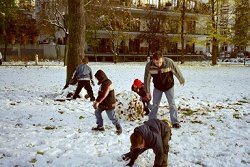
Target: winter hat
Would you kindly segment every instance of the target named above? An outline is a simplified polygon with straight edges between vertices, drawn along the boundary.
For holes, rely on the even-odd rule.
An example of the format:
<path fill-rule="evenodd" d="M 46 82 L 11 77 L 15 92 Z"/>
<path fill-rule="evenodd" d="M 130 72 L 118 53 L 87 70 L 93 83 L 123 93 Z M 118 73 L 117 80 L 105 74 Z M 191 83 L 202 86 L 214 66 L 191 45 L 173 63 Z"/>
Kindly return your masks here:
<path fill-rule="evenodd" d="M 98 81 L 98 85 L 100 85 L 102 82 L 103 81 L 106 79 L 107 79 L 107 77 L 105 73 L 101 70 L 99 70 L 95 73 L 94 77 L 95 76 Z"/>
<path fill-rule="evenodd" d="M 138 79 L 135 79 L 133 84 L 137 87 L 141 87 L 142 86 L 142 82 Z"/>

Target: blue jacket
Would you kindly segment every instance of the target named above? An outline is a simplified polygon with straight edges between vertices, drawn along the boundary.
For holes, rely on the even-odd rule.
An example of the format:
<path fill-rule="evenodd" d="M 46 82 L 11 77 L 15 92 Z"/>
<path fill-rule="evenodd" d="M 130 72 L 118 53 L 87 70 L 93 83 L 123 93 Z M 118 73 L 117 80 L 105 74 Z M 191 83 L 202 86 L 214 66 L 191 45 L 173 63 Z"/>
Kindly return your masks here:
<path fill-rule="evenodd" d="M 131 151 L 131 155 L 135 157 L 133 158 L 135 159 L 131 158 L 131 161 L 134 161 L 138 156 L 140 154 L 146 150 L 148 149 L 152 149 L 155 155 L 154 163 L 154 167 L 157 167 L 162 165 L 164 156 L 164 147 L 166 147 L 163 141 L 167 133 L 167 131 L 171 131 L 170 127 L 165 123 L 161 121 L 158 119 L 150 119 L 152 120 L 145 121 L 143 125 L 139 126 L 134 129 L 134 132 L 138 132 L 142 135 L 145 142 L 145 148 L 141 150 L 135 149 Z"/>
<path fill-rule="evenodd" d="M 92 71 L 90 67 L 86 64 L 80 64 L 76 69 L 73 75 L 73 78 L 77 77 L 78 80 L 92 80 L 93 78 Z"/>

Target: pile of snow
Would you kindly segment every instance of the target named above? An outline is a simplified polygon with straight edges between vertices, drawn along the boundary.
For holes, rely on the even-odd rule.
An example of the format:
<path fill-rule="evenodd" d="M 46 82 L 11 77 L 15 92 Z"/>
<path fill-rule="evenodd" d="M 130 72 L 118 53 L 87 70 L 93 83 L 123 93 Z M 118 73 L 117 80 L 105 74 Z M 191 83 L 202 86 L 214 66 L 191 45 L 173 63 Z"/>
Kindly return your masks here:
<path fill-rule="evenodd" d="M 139 95 L 133 92 L 123 91 L 116 95 L 117 103 L 116 109 L 115 110 L 118 117 L 123 120 L 133 121 L 136 120 L 142 120 L 143 116 L 144 118 L 145 113 L 143 109 L 143 104 L 140 99 Z"/>
<path fill-rule="evenodd" d="M 42 167 L 47 166 L 70 166 L 79 167 L 83 166 L 94 167 L 117 167 L 124 166 L 128 163 L 121 160 L 121 155 L 129 150 L 130 146 L 129 137 L 135 127 L 142 124 L 149 117 L 143 116 L 130 122 L 126 115 L 119 117 L 124 132 L 117 137 L 115 127 L 103 112 L 105 131 L 100 133 L 91 131 L 92 127 L 97 125 L 92 104 L 89 99 L 81 98 L 62 102 L 54 100 L 59 97 L 63 97 L 66 93 L 62 89 L 64 85 L 66 73 L 66 68 L 62 66 L 45 66 L 0 66 L 0 116 L 0 166 Z M 176 79 L 175 90 L 176 104 L 179 109 L 179 116 L 182 127 L 178 129 L 173 129 L 169 155 L 169 167 L 196 167 L 200 166 L 213 167 L 217 166 L 226 167 L 249 167 L 250 160 L 250 90 L 248 85 L 250 81 L 250 68 L 242 66 L 221 66 L 197 65 L 179 65 L 186 80 L 185 86 L 181 87 Z M 145 63 L 120 63 L 116 64 L 106 63 L 89 63 L 94 73 L 101 68 L 114 83 L 118 104 L 116 110 L 117 114 L 122 111 L 128 112 L 134 99 L 133 106 L 140 106 L 139 97 L 130 91 L 132 82 L 136 78 L 143 79 Z M 135 167 L 148 167 L 153 166 L 154 154 L 151 149 L 143 153 L 136 161 Z M 163 96 L 158 115 L 160 119 L 169 119 L 167 99 Z M 100 86 L 96 85 L 93 89 L 96 96 Z M 70 91 L 74 91 L 73 87 Z"/>

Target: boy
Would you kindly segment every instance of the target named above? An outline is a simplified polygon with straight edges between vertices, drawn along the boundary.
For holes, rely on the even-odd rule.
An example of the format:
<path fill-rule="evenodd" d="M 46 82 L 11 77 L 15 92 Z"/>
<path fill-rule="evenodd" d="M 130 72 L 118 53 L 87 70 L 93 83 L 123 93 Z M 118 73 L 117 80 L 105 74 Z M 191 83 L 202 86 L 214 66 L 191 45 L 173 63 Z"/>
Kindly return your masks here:
<path fill-rule="evenodd" d="M 98 85 L 100 85 L 99 91 L 98 92 L 98 96 L 93 104 L 93 106 L 95 110 L 95 112 L 97 127 L 92 128 L 92 130 L 99 131 L 104 131 L 103 122 L 102 113 L 105 109 L 107 115 L 112 122 L 116 127 L 116 132 L 118 135 L 122 133 L 122 128 L 118 120 L 115 115 L 114 110 L 116 101 L 115 96 L 114 89 L 111 80 L 109 80 L 105 73 L 101 70 L 98 70 L 95 75 L 95 76 L 98 81 Z"/>
<path fill-rule="evenodd" d="M 140 98 L 143 103 L 144 111 L 145 111 L 145 115 L 148 115 L 149 113 L 149 104 L 150 100 L 147 98 L 146 93 L 144 89 L 144 85 L 139 79 L 135 79 L 131 88 L 131 90 L 137 93 L 140 97 Z"/>
<path fill-rule="evenodd" d="M 74 80 L 74 78 L 78 78 L 77 79 L 78 84 L 75 92 L 73 96 L 73 99 L 77 99 L 75 98 L 79 97 L 79 93 L 80 93 L 83 87 L 84 87 L 87 92 L 88 96 L 90 97 L 90 101 L 94 101 L 95 99 L 92 88 L 91 83 L 94 85 L 92 72 L 91 68 L 87 65 L 88 63 L 89 62 L 87 57 L 85 57 L 82 59 L 82 63 L 79 65 L 78 66 L 73 75 L 72 80 Z"/>
<path fill-rule="evenodd" d="M 131 151 L 123 155 L 123 160 L 130 160 L 130 162 L 125 166 L 133 166 L 135 161 L 139 155 L 148 149 L 153 149 L 154 155 L 155 153 L 154 163 L 154 167 L 167 167 L 168 161 L 169 144 L 168 143 L 171 138 L 171 130 L 170 126 L 166 123 L 158 119 L 153 118 L 147 121 L 142 125 L 136 127 L 130 137 L 131 147 Z"/>

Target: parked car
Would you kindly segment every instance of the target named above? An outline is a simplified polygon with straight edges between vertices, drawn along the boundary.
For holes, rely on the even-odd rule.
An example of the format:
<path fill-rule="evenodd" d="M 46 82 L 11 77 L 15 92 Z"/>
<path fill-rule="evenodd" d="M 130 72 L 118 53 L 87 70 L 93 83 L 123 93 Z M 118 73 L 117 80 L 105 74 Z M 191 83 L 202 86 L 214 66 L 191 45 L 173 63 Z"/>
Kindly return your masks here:
<path fill-rule="evenodd" d="M 210 60 L 211 60 L 212 56 L 213 55 L 209 52 L 204 52 L 206 53 L 203 53 L 205 59 Z"/>
<path fill-rule="evenodd" d="M 231 57 L 231 54 L 229 52 L 223 51 L 224 52 L 220 52 L 219 57 L 219 58 L 223 60 L 228 59 L 232 58 Z"/>
<path fill-rule="evenodd" d="M 243 52 L 238 52 L 236 55 L 236 57 L 240 58 L 244 58 L 245 56 Z"/>

